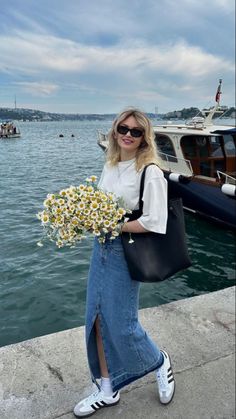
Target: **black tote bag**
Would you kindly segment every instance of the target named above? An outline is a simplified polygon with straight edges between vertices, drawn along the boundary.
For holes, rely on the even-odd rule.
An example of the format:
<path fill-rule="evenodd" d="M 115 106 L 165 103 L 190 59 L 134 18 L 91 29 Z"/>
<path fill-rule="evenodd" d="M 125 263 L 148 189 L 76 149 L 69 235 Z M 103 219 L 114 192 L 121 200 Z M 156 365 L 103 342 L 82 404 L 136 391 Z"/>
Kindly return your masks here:
<path fill-rule="evenodd" d="M 156 282 L 165 280 L 178 272 L 191 266 L 191 262 L 188 253 L 185 230 L 184 216 L 182 202 L 181 198 L 173 198 L 168 200 L 168 217 L 166 234 L 161 234 L 152 232 L 142 233 L 122 233 L 121 237 L 128 268 L 132 279 L 141 282 Z M 143 194 L 146 170 L 148 166 L 146 166 L 143 171 L 140 185 L 139 210 L 133 211 L 129 219 L 134 220 L 141 216 L 143 204 L 142 198 Z"/>

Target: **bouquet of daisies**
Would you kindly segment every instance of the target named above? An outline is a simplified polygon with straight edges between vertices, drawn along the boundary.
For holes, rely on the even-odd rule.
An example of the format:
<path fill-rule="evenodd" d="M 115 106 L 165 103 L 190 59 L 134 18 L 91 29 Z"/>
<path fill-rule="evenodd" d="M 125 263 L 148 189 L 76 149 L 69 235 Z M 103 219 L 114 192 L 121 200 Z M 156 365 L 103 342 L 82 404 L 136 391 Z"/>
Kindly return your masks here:
<path fill-rule="evenodd" d="M 69 246 L 75 246 L 76 243 L 86 237 L 86 233 L 91 233 L 95 236 L 97 236 L 100 243 L 104 243 L 107 237 L 114 240 L 119 234 L 119 228 L 126 213 L 131 212 L 122 206 L 121 201 L 118 200 L 113 193 L 105 193 L 97 188 L 96 181 L 96 176 L 92 176 L 86 179 L 86 183 L 78 186 L 72 186 L 57 193 L 53 194 L 48 194 L 44 204 L 44 210 L 38 213 L 37 217 L 42 223 L 46 237 L 55 242 L 58 247 Z M 42 241 L 37 244 L 42 247 Z"/>

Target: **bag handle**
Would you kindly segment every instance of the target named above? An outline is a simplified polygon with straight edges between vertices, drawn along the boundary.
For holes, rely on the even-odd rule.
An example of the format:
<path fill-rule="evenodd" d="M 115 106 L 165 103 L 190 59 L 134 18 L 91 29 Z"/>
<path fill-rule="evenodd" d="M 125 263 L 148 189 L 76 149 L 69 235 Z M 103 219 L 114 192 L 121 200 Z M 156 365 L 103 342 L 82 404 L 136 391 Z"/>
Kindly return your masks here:
<path fill-rule="evenodd" d="M 146 171 L 149 166 L 154 165 L 156 165 L 153 163 L 149 163 L 151 164 L 146 165 L 143 170 L 141 177 L 140 185 L 139 202 L 139 210 L 142 214 L 143 206 L 143 200 L 142 200 L 144 188 L 145 180 Z"/>

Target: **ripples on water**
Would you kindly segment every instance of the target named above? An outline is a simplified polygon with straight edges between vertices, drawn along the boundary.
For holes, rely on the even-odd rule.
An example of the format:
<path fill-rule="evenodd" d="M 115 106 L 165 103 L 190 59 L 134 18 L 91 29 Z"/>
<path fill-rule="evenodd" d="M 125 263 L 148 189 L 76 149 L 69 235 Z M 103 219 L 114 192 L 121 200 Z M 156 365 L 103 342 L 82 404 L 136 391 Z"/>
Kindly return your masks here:
<path fill-rule="evenodd" d="M 110 122 L 83 122 L 60 122 L 22 123 L 20 127 L 22 134 L 21 139 L 0 139 L 0 173 L 1 177 L 0 200 L 0 232 L 1 240 L 0 263 L 0 346 L 24 340 L 29 338 L 83 325 L 84 321 L 86 286 L 87 275 L 92 245 L 92 238 L 88 238 L 75 249 L 57 249 L 51 243 L 39 248 L 36 244 L 41 237 L 42 229 L 35 215 L 42 207 L 42 203 L 48 193 L 57 191 L 72 184 L 82 183 L 89 174 L 100 175 L 104 161 L 103 151 L 97 146 L 97 129 L 107 130 L 110 126 Z M 186 227 L 193 266 L 186 271 L 160 284 L 142 284 L 139 307 L 157 306 L 164 303 L 213 291 L 233 285 L 235 281 L 235 263 L 234 259 L 235 245 L 233 233 L 186 214 Z M 65 136 L 59 139 L 61 133 Z"/>

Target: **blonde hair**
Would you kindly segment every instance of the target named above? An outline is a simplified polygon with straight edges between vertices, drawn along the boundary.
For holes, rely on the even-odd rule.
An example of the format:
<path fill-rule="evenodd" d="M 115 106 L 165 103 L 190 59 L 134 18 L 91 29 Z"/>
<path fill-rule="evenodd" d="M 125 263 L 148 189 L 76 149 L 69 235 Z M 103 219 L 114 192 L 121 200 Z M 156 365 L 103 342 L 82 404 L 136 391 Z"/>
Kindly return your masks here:
<path fill-rule="evenodd" d="M 136 120 L 139 127 L 143 129 L 144 135 L 143 139 L 138 149 L 137 149 L 135 158 L 136 160 L 136 170 L 138 171 L 142 169 L 146 165 L 150 163 L 154 163 L 158 165 L 158 157 L 155 142 L 155 135 L 150 121 L 143 111 L 135 108 L 128 108 L 120 113 L 113 122 L 111 129 L 108 134 L 108 139 L 109 141 L 107 153 L 107 162 L 112 166 L 117 165 L 120 160 L 120 147 L 117 141 L 117 129 L 118 125 L 125 121 L 128 117 L 133 116 Z"/>

